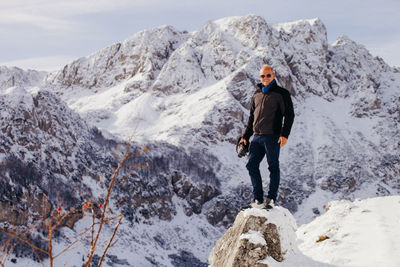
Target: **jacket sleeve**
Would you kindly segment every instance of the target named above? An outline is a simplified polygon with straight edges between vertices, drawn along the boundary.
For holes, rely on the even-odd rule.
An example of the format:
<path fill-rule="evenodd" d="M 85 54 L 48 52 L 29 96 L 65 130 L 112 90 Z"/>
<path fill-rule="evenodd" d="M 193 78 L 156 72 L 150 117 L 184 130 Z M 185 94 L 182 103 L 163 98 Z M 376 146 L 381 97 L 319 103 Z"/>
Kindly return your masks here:
<path fill-rule="evenodd" d="M 253 134 L 253 130 L 254 114 L 255 107 L 254 96 L 253 96 L 251 101 L 250 114 L 247 125 L 245 132 L 242 137 L 248 141 Z"/>
<path fill-rule="evenodd" d="M 289 92 L 287 90 L 283 95 L 283 99 L 285 107 L 285 111 L 283 115 L 284 117 L 284 121 L 283 126 L 281 132 L 281 136 L 288 138 L 288 137 L 290 133 L 291 129 L 294 119 L 295 116 L 294 111 L 292 100 Z"/>

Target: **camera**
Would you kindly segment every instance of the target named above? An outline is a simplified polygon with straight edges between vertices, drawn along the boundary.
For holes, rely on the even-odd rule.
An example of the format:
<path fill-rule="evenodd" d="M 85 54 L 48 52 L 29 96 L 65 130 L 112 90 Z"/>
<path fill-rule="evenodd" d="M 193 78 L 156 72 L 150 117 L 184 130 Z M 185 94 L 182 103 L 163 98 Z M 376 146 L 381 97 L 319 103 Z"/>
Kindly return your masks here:
<path fill-rule="evenodd" d="M 242 138 L 243 137 L 239 137 L 238 142 L 237 140 L 236 151 L 239 158 L 246 156 L 246 155 L 248 152 L 248 148 L 249 148 L 248 144 L 246 145 L 245 146 L 244 142 L 241 142 Z"/>
<path fill-rule="evenodd" d="M 240 158 L 246 156 L 246 155 L 248 151 L 247 146 L 244 145 L 244 143 L 240 143 L 239 146 L 238 157 Z"/>

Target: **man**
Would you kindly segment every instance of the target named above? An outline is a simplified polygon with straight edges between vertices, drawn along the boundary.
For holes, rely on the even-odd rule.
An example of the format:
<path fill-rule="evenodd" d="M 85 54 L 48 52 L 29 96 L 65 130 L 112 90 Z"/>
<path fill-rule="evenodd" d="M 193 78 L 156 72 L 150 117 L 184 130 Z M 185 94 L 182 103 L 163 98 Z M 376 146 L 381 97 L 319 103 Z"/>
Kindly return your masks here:
<path fill-rule="evenodd" d="M 250 144 L 249 153 L 249 159 L 246 166 L 249 172 L 253 188 L 253 201 L 241 209 L 253 207 L 256 204 L 262 207 L 271 208 L 272 202 L 276 202 L 280 179 L 279 156 L 280 150 L 287 142 L 295 115 L 294 114 L 293 105 L 290 94 L 287 90 L 277 85 L 272 67 L 268 65 L 264 65 L 260 71 L 260 83 L 251 100 L 250 115 L 246 129 L 240 141 L 247 145 L 254 132 L 254 136 Z M 260 163 L 266 154 L 270 175 L 270 180 L 269 189 L 265 203 L 261 176 L 259 168 Z M 283 117 L 284 121 L 282 126 Z"/>

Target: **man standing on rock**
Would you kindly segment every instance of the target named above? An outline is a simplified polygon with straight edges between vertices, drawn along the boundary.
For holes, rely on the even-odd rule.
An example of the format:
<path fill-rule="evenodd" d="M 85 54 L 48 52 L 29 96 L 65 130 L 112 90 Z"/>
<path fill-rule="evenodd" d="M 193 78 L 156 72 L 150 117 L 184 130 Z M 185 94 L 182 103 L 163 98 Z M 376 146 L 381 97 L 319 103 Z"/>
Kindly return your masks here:
<path fill-rule="evenodd" d="M 254 132 L 254 136 L 250 144 L 249 153 L 249 159 L 246 168 L 248 169 L 253 188 L 253 199 L 250 204 L 242 208 L 243 209 L 252 207 L 256 205 L 260 207 L 271 208 L 272 201 L 276 202 L 280 180 L 279 156 L 281 147 L 285 146 L 295 117 L 290 93 L 285 89 L 277 85 L 272 67 L 268 65 L 264 65 L 260 71 L 260 82 L 251 100 L 250 114 L 247 126 L 245 132 L 241 138 L 239 144 L 243 143 L 246 147 L 250 138 Z M 270 175 L 270 180 L 269 189 L 265 203 L 261 176 L 259 168 L 260 163 L 266 154 Z M 282 123 L 284 117 L 284 122 Z"/>

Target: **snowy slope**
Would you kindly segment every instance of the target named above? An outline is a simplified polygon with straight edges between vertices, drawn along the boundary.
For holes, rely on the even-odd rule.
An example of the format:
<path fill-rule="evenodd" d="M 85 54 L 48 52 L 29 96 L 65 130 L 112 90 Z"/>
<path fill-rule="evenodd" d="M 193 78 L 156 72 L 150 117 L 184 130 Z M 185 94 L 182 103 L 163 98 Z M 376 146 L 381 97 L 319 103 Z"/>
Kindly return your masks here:
<path fill-rule="evenodd" d="M 300 242 L 300 250 L 306 255 L 318 261 L 331 264 L 335 266 L 361 266 L 365 267 L 380 266 L 384 266 L 393 267 L 400 266 L 400 196 L 389 196 L 387 197 L 372 198 L 362 200 L 358 199 L 353 202 L 343 200 L 329 203 L 326 208 L 328 212 L 318 217 L 308 224 L 302 225 L 297 231 L 297 237 Z M 329 238 L 320 242 L 316 242 L 320 236 L 325 236 Z"/>

